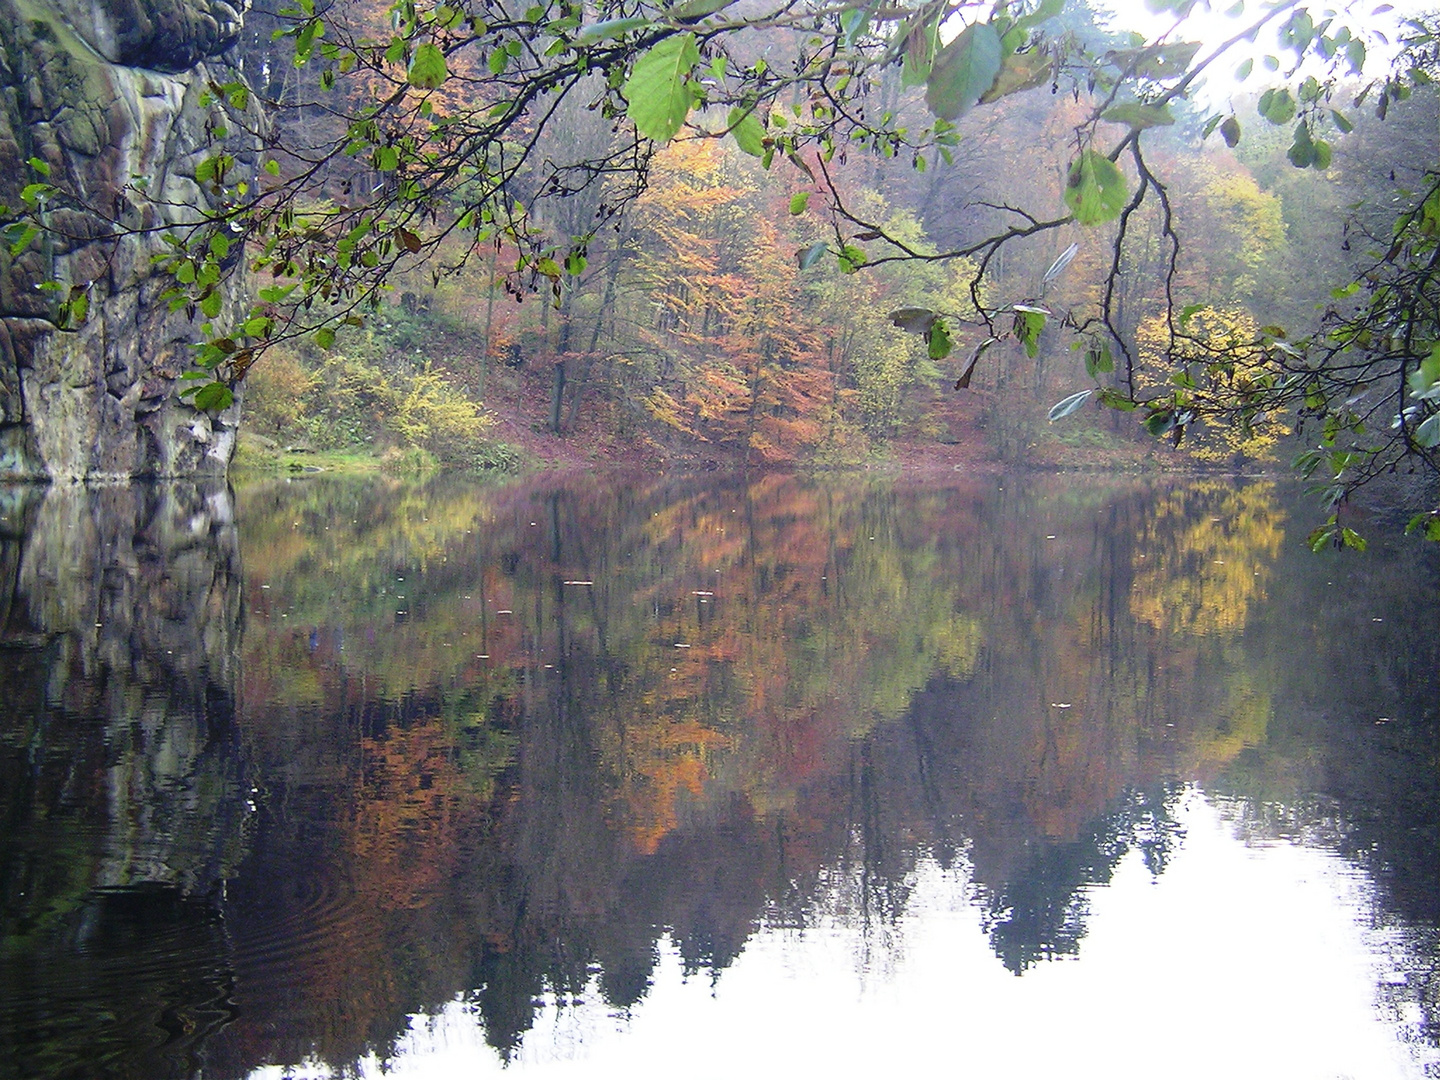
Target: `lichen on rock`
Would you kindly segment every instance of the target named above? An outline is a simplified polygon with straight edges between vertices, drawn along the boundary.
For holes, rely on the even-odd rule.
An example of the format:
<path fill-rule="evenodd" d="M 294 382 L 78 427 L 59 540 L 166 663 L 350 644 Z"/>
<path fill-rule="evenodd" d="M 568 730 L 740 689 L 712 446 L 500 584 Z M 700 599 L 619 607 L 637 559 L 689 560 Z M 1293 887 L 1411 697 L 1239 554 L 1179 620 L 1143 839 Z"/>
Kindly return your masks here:
<path fill-rule="evenodd" d="M 199 222 L 213 206 L 209 192 L 195 180 L 197 165 L 222 144 L 243 169 L 253 170 L 261 119 L 253 105 L 242 115 L 206 94 L 210 85 L 239 79 L 222 56 L 239 38 L 242 11 L 222 0 L 0 0 L 0 205 L 19 207 L 23 187 L 37 178 L 31 158 L 49 165 L 51 183 L 64 194 L 44 208 L 46 231 L 17 258 L 0 246 L 0 479 L 98 480 L 223 474 L 234 451 L 239 403 L 216 415 L 199 412 L 177 397 L 177 380 L 190 366 L 201 320 L 183 309 L 172 313 L 160 297 L 170 280 L 153 266 L 167 229 Z M 55 293 L 36 288 L 44 280 L 83 288 L 91 300 L 89 316 L 79 329 L 61 330 L 56 326 Z M 243 275 L 236 272 L 225 283 L 227 305 L 238 302 Z"/>

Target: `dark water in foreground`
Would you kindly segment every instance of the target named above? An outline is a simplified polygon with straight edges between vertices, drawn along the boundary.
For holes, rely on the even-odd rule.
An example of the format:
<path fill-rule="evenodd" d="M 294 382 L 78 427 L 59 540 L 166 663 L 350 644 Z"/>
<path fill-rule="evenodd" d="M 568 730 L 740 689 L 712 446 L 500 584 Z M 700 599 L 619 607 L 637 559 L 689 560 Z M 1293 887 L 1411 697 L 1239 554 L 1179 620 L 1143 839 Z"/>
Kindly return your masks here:
<path fill-rule="evenodd" d="M 245 488 L 0 492 L 0 1077 L 546 1076 L 1412 1077 L 1440 1075 L 1440 563 L 1424 545 L 1382 536 L 1364 558 L 1308 554 L 1300 540 L 1313 521 L 1264 482 L 1143 482 L 987 477 L 973 483 L 769 477 L 476 486 L 315 479 Z"/>

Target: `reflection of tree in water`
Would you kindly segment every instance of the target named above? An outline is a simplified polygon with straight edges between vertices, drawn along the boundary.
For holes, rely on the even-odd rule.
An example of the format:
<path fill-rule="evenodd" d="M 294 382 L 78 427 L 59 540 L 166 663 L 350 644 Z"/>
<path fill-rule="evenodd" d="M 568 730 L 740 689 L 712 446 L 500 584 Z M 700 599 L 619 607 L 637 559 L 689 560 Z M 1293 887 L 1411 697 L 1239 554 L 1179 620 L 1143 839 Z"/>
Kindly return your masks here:
<path fill-rule="evenodd" d="M 1014 877 L 989 900 L 986 922 L 993 948 L 1008 970 L 1018 975 L 1039 961 L 1078 953 L 1088 913 L 1087 891 L 1109 883 L 1118 864 L 1130 851 L 1138 851 L 1151 875 L 1161 874 L 1184 834 L 1173 814 L 1180 790 L 1170 786 L 1158 792 L 1131 792 L 1120 805 L 1073 842 L 1035 841 Z"/>
<path fill-rule="evenodd" d="M 493 492 L 312 486 L 292 496 L 250 496 L 241 710 L 209 709 L 229 742 L 209 750 L 233 764 L 239 739 L 263 787 L 244 865 L 225 864 L 224 920 L 235 969 L 236 1019 L 199 1049 L 208 1076 L 246 1075 L 257 1062 L 346 1064 L 393 1054 L 413 1015 L 468 1002 L 500 1055 L 512 1057 L 544 1004 L 596 996 L 622 1012 L 644 1001 L 663 948 L 673 946 L 688 977 L 719 978 L 760 926 L 858 928 L 868 963 L 882 959 L 908 907 L 921 860 L 969 865 L 996 953 L 1012 972 L 1081 947 L 1089 891 L 1106 883 L 1129 852 L 1159 874 L 1178 842 L 1170 775 L 1213 777 L 1288 738 L 1276 770 L 1297 759 L 1330 761 L 1334 791 L 1395 873 L 1394 896 L 1413 886 L 1409 911 L 1424 919 L 1435 805 L 1416 773 L 1435 750 L 1410 726 L 1327 726 L 1271 703 L 1334 696 L 1327 679 L 1306 685 L 1315 635 L 1297 632 L 1293 613 L 1325 585 L 1270 573 L 1268 592 L 1302 580 L 1289 607 L 1265 608 L 1255 567 L 1274 557 L 1280 521 L 1257 486 L 1239 500 L 1203 484 L 1157 516 L 1153 491 L 943 491 L 762 477 L 683 488 Z M 1433 733 L 1434 648 L 1412 639 L 1371 643 L 1369 615 L 1332 645 L 1390 651 L 1390 664 L 1352 673 L 1347 708 L 1366 709 L 1395 681 Z M 1143 553 L 1163 550 L 1202 617 L 1157 622 L 1144 595 L 1167 584 Z M 53 744 L 98 777 L 108 742 Z M 18 694 L 43 695 L 43 664 L 11 668 Z M 213 880 L 218 836 L 197 839 L 196 881 Z M 80 849 L 50 863 L 85 868 L 92 853 Z M 243 806 L 218 770 L 220 804 Z M 1399 836 L 1403 814 L 1422 823 L 1419 836 Z M 1377 785 L 1396 806 L 1373 806 Z M 196 982 L 196 1009 L 213 993 Z"/>
<path fill-rule="evenodd" d="M 1133 807 L 1122 792 L 1161 774 L 1209 735 L 1189 719 L 1162 742 L 1153 734 L 1193 693 L 1203 656 L 1193 651 L 1154 689 L 1170 643 L 1133 615 L 1134 547 L 1154 517 L 1149 490 L 1035 500 L 970 488 L 936 490 L 772 477 L 677 487 L 535 491 L 478 500 L 463 487 L 406 504 L 334 488 L 343 513 L 325 508 L 328 486 L 310 487 L 304 514 L 283 499 L 256 519 L 252 533 L 272 589 L 255 603 L 290 605 L 253 626 L 246 640 L 247 671 L 268 679 L 247 720 L 261 760 L 280 758 L 346 836 L 326 873 L 363 900 L 367 930 L 350 930 L 307 981 L 345 1004 L 317 1015 L 314 1001 L 268 990 L 232 1030 L 237 1038 L 262 1016 L 312 1017 L 279 1059 L 343 1062 L 392 1045 L 404 1014 L 436 1010 L 461 993 L 502 1055 L 513 1054 L 543 1002 L 595 994 L 620 1010 L 644 1000 L 664 941 L 673 943 L 686 975 L 719 977 L 759 926 L 847 925 L 860 931 L 863 965 L 882 962 L 908 907 L 919 861 L 967 851 L 981 889 L 1014 909 L 995 922 L 996 940 L 1037 955 L 1074 951 L 1083 916 L 1065 912 L 1133 846 L 1159 871 L 1169 844 L 1161 802 Z M 317 590 L 307 565 L 347 567 L 348 623 L 316 639 L 307 626 L 333 618 L 333 589 Z M 241 881 L 234 890 L 236 927 L 286 921 Z M 292 811 L 268 840 L 298 849 L 310 827 Z M 299 728 L 284 709 L 296 693 L 319 711 Z M 265 845 L 249 878 L 278 875 Z M 349 698 L 362 679 L 382 701 Z M 277 785 L 272 805 L 299 805 Z M 317 552 L 296 543 L 297 519 Z M 411 617 L 393 619 L 402 592 Z"/>

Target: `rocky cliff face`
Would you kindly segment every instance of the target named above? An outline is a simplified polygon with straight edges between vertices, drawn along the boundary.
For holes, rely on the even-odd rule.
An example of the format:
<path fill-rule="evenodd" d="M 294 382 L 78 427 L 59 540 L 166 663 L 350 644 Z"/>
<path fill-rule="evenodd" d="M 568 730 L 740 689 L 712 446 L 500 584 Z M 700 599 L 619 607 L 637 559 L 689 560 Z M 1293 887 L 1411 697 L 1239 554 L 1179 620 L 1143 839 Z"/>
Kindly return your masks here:
<path fill-rule="evenodd" d="M 196 221 L 208 205 L 208 194 L 194 179 L 197 164 L 213 151 L 212 131 L 223 125 L 232 130 L 226 148 L 244 162 L 254 150 L 254 139 L 202 98 L 209 84 L 238 77 L 218 59 L 240 34 L 240 12 L 224 0 L 0 0 L 0 204 L 19 207 L 21 188 L 39 178 L 27 161 L 37 157 L 51 167 L 50 182 L 67 194 L 45 209 L 50 229 L 17 258 L 0 245 L 0 479 L 92 480 L 224 474 L 234 448 L 239 404 L 217 416 L 197 412 L 177 398 L 177 377 L 190 366 L 190 344 L 200 338 L 196 321 L 158 301 L 166 280 L 152 272 L 152 256 L 165 248 L 161 235 L 167 227 Z M 90 318 L 76 331 L 55 330 L 55 293 L 35 289 L 45 279 L 86 287 L 90 296 Z M 112 241 L 117 222 L 128 235 Z"/>

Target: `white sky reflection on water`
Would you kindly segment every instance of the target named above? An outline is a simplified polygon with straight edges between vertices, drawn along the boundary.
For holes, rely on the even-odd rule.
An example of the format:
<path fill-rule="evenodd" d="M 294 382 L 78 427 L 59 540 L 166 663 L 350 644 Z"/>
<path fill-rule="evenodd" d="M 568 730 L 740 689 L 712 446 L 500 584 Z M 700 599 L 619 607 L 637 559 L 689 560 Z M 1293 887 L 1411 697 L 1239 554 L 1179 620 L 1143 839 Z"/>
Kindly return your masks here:
<path fill-rule="evenodd" d="M 457 1002 L 436 1018 L 419 1017 L 395 1060 L 361 1062 L 362 1075 L 398 1077 L 640 1078 L 685 1076 L 686 1080 L 725 1080 L 822 1075 L 834 1077 L 1137 1078 L 1376 1080 L 1425 1076 L 1399 1024 L 1381 1018 L 1375 987 L 1391 966 L 1371 925 L 1374 885 L 1362 871 L 1334 854 L 1283 841 L 1247 847 L 1214 803 L 1192 791 L 1177 812 L 1186 837 L 1163 874 L 1153 879 L 1133 850 L 1120 864 L 1110 885 L 1088 891 L 1089 912 L 1078 958 L 1039 963 L 1019 978 L 1007 972 L 992 951 L 966 873 L 922 862 L 908 909 L 886 962 L 865 964 L 866 943 L 857 928 L 836 921 L 811 931 L 761 930 L 713 986 L 707 973 L 685 980 L 677 952 L 665 938 L 653 988 L 626 1019 L 607 1007 L 593 989 L 584 1004 L 544 1008 L 508 1068 L 502 1065 L 471 1011 Z M 277 1077 L 281 1071 L 260 1069 L 252 1077 Z"/>

